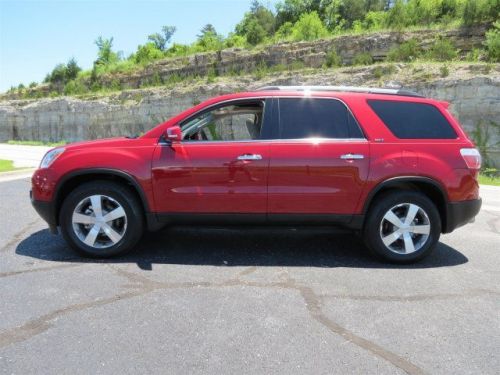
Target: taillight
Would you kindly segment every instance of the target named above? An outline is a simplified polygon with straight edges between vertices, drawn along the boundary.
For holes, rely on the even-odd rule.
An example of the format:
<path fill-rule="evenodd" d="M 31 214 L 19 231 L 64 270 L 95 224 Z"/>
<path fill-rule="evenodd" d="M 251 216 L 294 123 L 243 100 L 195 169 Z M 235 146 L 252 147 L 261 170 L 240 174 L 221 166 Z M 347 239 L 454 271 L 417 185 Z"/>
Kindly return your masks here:
<path fill-rule="evenodd" d="M 460 152 L 469 169 L 477 169 L 477 170 L 481 168 L 481 156 L 479 152 L 476 148 L 461 148 Z"/>

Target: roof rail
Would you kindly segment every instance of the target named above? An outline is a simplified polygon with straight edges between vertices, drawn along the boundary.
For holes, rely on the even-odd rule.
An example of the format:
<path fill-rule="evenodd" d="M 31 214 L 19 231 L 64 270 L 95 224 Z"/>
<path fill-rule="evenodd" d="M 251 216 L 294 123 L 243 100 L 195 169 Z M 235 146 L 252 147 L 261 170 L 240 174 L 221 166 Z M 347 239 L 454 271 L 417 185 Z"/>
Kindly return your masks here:
<path fill-rule="evenodd" d="M 424 96 L 412 91 L 399 89 L 377 88 L 364 87 L 346 86 L 263 86 L 255 91 L 274 91 L 278 90 L 283 91 L 328 91 L 347 92 L 368 93 L 375 94 L 396 95 L 403 96 L 420 97 Z"/>

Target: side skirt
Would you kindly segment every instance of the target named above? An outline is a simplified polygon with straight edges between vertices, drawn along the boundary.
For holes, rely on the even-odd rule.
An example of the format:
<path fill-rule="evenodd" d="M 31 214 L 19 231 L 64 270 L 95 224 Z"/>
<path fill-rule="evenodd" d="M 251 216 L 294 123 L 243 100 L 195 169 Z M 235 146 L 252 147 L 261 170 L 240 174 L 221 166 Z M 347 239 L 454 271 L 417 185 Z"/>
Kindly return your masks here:
<path fill-rule="evenodd" d="M 220 214 L 202 213 L 149 213 L 147 216 L 148 230 L 153 231 L 160 229 L 166 225 L 184 225 L 188 224 L 217 225 L 241 225 L 245 224 L 256 225 L 262 224 L 279 225 L 317 225 L 321 226 L 328 225 L 337 226 L 349 229 L 356 230 L 362 229 L 364 219 L 364 215 L 347 215 L 325 214 L 268 214 L 224 213 Z"/>

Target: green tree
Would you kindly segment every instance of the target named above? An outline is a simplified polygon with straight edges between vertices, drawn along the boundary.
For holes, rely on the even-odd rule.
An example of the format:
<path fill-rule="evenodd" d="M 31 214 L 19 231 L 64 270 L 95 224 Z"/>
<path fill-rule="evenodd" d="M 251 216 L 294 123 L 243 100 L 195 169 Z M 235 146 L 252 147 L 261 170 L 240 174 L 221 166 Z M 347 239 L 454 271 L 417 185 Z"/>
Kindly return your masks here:
<path fill-rule="evenodd" d="M 111 63 L 115 62 L 119 60 L 118 54 L 112 51 L 113 41 L 113 37 L 107 39 L 100 36 L 95 40 L 95 43 L 98 48 L 98 55 L 97 60 L 93 63 L 96 65 L 107 65 Z"/>
<path fill-rule="evenodd" d="M 71 80 L 75 79 L 80 71 L 82 70 L 78 65 L 75 59 L 71 58 L 66 65 L 66 80 Z"/>
<path fill-rule="evenodd" d="M 163 51 L 165 51 L 167 45 L 171 40 L 176 31 L 176 27 L 174 26 L 167 26 L 167 25 L 162 27 L 162 29 L 161 33 L 157 33 L 151 34 L 148 36 L 148 40 L 152 42 L 158 50 Z"/>
<path fill-rule="evenodd" d="M 262 42 L 265 38 L 274 34 L 275 28 L 275 19 L 274 14 L 257 0 L 254 0 L 251 6 L 250 12 L 245 13 L 243 20 L 235 26 L 235 30 L 237 35 L 245 36 L 249 43 L 255 45 Z"/>
<path fill-rule="evenodd" d="M 201 30 L 196 43 L 196 45 L 201 51 L 220 50 L 223 46 L 223 39 L 216 31 L 213 25 L 207 23 Z"/>
<path fill-rule="evenodd" d="M 67 82 L 76 78 L 81 69 L 74 58 L 72 58 L 65 64 L 57 64 L 52 71 L 52 72 L 47 75 L 44 81 L 49 82 L 55 84 L 66 84 Z"/>
<path fill-rule="evenodd" d="M 322 22 L 317 13 L 314 11 L 310 13 L 303 14 L 295 24 L 292 31 L 292 39 L 298 41 L 303 40 L 308 41 L 317 39 L 325 37 L 329 34 L 328 31 Z"/>
<path fill-rule="evenodd" d="M 405 3 L 401 0 L 396 0 L 395 5 L 389 10 L 387 18 L 387 22 L 388 26 L 392 28 L 397 30 L 401 30 L 409 24 L 409 19 L 406 8 Z"/>

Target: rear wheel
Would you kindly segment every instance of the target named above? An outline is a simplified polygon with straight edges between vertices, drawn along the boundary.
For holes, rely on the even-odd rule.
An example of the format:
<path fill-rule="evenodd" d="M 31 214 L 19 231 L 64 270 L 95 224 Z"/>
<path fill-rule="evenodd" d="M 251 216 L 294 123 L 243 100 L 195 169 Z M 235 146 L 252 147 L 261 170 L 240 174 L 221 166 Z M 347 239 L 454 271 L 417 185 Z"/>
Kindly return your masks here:
<path fill-rule="evenodd" d="M 439 239 L 441 231 L 441 221 L 439 213 L 432 201 L 421 193 L 409 191 L 394 191 L 380 197 L 369 211 L 364 230 L 364 239 L 367 246 L 374 254 L 389 261 L 397 263 L 409 263 L 417 261 L 428 255 L 435 247 Z"/>
<path fill-rule="evenodd" d="M 97 257 L 106 257 L 124 253 L 132 249 L 142 236 L 144 226 L 142 209 L 134 194 L 126 186 L 106 181 L 94 181 L 82 185 L 70 193 L 64 201 L 60 213 L 59 222 L 63 236 L 70 245 L 78 251 L 88 256 Z"/>

